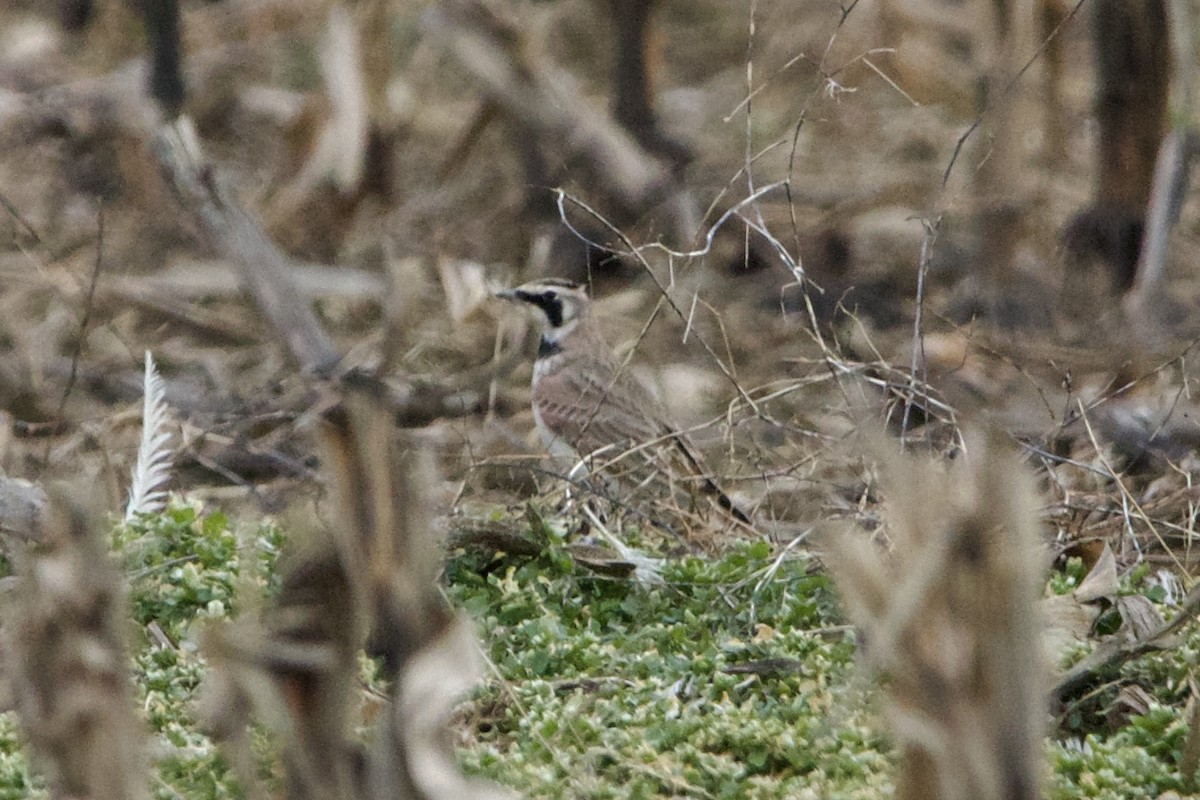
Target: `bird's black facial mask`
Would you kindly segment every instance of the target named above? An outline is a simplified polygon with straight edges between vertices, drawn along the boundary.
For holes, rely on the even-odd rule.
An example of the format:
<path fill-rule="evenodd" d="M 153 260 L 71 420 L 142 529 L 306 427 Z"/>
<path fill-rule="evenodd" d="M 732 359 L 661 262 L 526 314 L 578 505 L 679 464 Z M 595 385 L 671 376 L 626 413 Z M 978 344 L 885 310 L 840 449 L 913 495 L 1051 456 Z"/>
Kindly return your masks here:
<path fill-rule="evenodd" d="M 562 326 L 564 322 L 564 304 L 562 299 L 554 293 L 549 291 L 536 293 L 522 291 L 518 291 L 514 294 L 518 299 L 536 306 L 544 313 L 551 328 L 557 328 Z"/>

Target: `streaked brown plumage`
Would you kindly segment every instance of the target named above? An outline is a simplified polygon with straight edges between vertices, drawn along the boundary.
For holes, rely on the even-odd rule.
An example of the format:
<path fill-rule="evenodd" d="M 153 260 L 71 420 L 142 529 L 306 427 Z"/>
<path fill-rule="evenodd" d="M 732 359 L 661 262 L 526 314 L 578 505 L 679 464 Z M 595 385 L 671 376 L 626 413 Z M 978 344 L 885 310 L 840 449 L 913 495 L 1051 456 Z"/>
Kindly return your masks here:
<path fill-rule="evenodd" d="M 527 304 L 541 323 L 542 334 L 532 380 L 532 406 L 538 430 L 547 448 L 566 470 L 583 460 L 589 471 L 630 487 L 663 480 L 681 485 L 686 494 L 703 495 L 739 522 L 749 524 L 748 518 L 713 481 L 697 449 L 670 421 L 660 403 L 616 358 L 600 333 L 591 311 L 591 302 L 581 285 L 550 278 L 528 283 L 497 296 Z"/>

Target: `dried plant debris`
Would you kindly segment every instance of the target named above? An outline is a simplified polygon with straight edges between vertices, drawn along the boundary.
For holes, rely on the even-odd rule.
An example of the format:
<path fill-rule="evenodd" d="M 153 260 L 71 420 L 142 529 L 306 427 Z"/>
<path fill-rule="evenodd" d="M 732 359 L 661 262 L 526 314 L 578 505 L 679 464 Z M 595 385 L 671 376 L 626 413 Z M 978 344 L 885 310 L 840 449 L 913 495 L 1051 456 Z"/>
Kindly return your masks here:
<path fill-rule="evenodd" d="M 831 692 L 848 673 L 853 637 L 833 604 L 793 617 L 825 577 L 784 562 L 811 545 L 805 530 L 849 518 L 894 538 L 900 525 L 881 519 L 873 476 L 846 444 L 864 415 L 888 416 L 910 450 L 958 451 L 958 421 L 979 413 L 1042 464 L 1062 566 L 1041 609 L 1056 622 L 1067 707 L 1060 726 L 1081 739 L 1053 743 L 1056 796 L 1131 797 L 1189 790 L 1177 776 L 1186 730 L 1185 687 L 1199 641 L 1190 586 L 1200 505 L 1200 408 L 1193 401 L 1198 203 L 1184 203 L 1168 238 L 1143 209 L 1163 195 L 1144 181 L 1113 213 L 1099 193 L 1064 233 L 1098 171 L 1080 143 L 1115 109 L 1149 167 L 1163 114 L 1135 103 L 1097 111 L 1095 87 L 1139 85 L 1097 79 L 1087 4 L 1052 2 L 1040 17 L 979 7 L 948 15 L 937 3 L 633 2 L 189 3 L 143 38 L 133 3 L 64 2 L 63 31 L 49 2 L 0 4 L 0 470 L 0 601 L 22 599 L 56 514 L 15 476 L 93 476 L 119 502 L 136 442 L 144 348 L 171 364 L 165 394 L 183 426 L 171 488 L 260 510 L 309 510 L 319 463 L 303 425 L 330 396 L 308 378 L 387 364 L 397 423 L 417 429 L 456 486 L 444 516 L 454 567 L 443 589 L 479 617 L 496 677 L 461 733 L 464 765 L 540 796 L 887 796 L 887 746 L 867 715 L 829 713 Z M 392 433 L 350 404 L 336 414 L 328 458 L 342 482 L 339 526 L 273 570 L 280 531 L 191 505 L 137 516 L 114 533 L 133 592 L 136 691 L 154 731 L 160 796 L 235 795 L 233 774 L 268 777 L 258 794 L 360 792 L 379 749 L 405 752 L 378 773 L 427 786 L 429 764 L 457 776 L 426 730 L 439 726 L 442 696 L 472 676 L 455 616 L 440 604 L 405 481 L 377 451 Z M 659 558 L 657 582 L 638 582 L 644 563 L 532 530 L 515 504 L 553 508 L 528 400 L 529 368 L 504 354 L 515 333 L 488 301 L 489 287 L 540 275 L 592 281 L 615 344 L 656 384 L 766 537 L 706 559 Z M 901 690 L 924 687 L 895 657 L 912 644 L 936 676 L 991 653 L 964 621 L 976 606 L 943 607 L 961 552 L 906 544 L 872 571 L 908 592 L 896 612 L 865 577 L 859 603 L 880 616 L 865 648 Z M 647 493 L 587 528 L 658 556 L 675 541 L 646 522 L 691 511 L 692 503 Z M 0 718 L 0 797 L 35 794 L 16 740 L 16 716 Z M 216 663 L 210 720 L 228 744 L 224 761 L 194 724 L 191 699 L 209 655 Z M 262 615 L 233 588 L 259 560 L 275 604 Z M 951 495 L 961 517 L 975 507 L 946 486 L 921 487 L 922 502 Z M 913 732 L 918 696 L 894 707 L 927 752 L 933 735 Z M 364 720 L 389 727 L 366 748 L 349 732 Z M 194 649 L 202 620 L 242 615 Z M 287 766 L 269 774 L 265 739 L 284 747 Z M 175 121 L 165 129 L 143 79 L 153 72 L 157 97 Z M 387 673 L 360 711 L 359 682 Z M 1086 546 L 1107 554 L 1103 565 L 1073 563 Z M 160 69 L 169 50 L 188 93 Z M 1133 279 L 1135 296 L 1122 305 L 1112 292 Z M 1165 98 L 1160 70 L 1147 97 Z"/>
<path fill-rule="evenodd" d="M 43 518 L 44 550 L 29 560 L 23 579 L 4 615 L 3 670 L 11 685 L 13 704 L 54 797 L 132 800 L 148 797 L 146 764 L 143 753 L 143 726 L 135 710 L 126 643 L 128 613 L 120 577 L 85 515 L 60 496 L 52 501 Z"/>
<path fill-rule="evenodd" d="M 886 468 L 888 498 L 885 525 L 891 548 L 886 553 L 873 542 L 848 536 L 836 543 L 829 560 L 848 611 L 862 630 L 864 659 L 886 679 L 887 717 L 902 751 L 898 798 L 1037 798 L 1042 777 L 1041 743 L 1046 715 L 1039 621 L 1034 605 L 1042 585 L 1044 563 L 1035 512 L 1038 502 L 1031 477 L 1017 459 L 990 441 L 975 440 L 960 461 L 948 468 L 896 458 Z"/>
<path fill-rule="evenodd" d="M 1144 596 L 1135 594 L 1115 598 L 1115 604 L 1122 626 L 1119 634 L 1102 639 L 1092 652 L 1058 677 L 1053 688 L 1053 697 L 1064 702 L 1095 680 L 1097 675 L 1110 666 L 1123 663 L 1152 651 L 1179 648 L 1181 641 L 1172 637 L 1194 619 L 1200 610 L 1200 585 L 1195 585 L 1180 601 L 1178 610 L 1170 620 L 1165 620 L 1159 610 Z"/>
<path fill-rule="evenodd" d="M 423 487 L 431 468 L 414 445 L 403 451 L 393 443 L 394 430 L 381 389 L 368 381 L 353 389 L 322 426 L 337 502 L 336 523 L 328 537 L 319 537 L 282 569 L 282 586 L 272 608 L 259 619 L 213 629 L 205 642 L 214 667 L 204 713 L 214 734 L 235 748 L 243 744 L 250 710 L 280 737 L 288 798 L 504 798 L 511 794 L 484 781 L 465 778 L 459 771 L 444 727 L 458 695 L 478 679 L 477 649 L 468 624 L 451 612 L 434 583 L 439 565 L 426 516 Z M 349 734 L 357 720 L 358 654 L 363 649 L 381 661 L 384 677 L 391 682 L 391 703 L 380 713 L 369 749 Z M 242 780 L 255 787 L 258 781 L 241 758 Z"/>

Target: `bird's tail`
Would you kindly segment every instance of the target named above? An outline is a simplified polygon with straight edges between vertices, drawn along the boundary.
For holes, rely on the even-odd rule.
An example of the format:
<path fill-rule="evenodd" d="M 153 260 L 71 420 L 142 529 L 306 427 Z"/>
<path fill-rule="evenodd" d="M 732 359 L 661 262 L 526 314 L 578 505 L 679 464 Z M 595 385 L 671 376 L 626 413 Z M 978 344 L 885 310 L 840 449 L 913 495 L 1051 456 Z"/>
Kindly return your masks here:
<path fill-rule="evenodd" d="M 701 493 L 714 499 L 717 505 L 737 521 L 747 527 L 752 527 L 753 523 L 749 515 L 736 505 L 728 495 L 715 481 L 701 458 L 684 439 L 676 436 L 675 441 L 677 447 L 689 465 L 697 475 L 702 476 Z"/>

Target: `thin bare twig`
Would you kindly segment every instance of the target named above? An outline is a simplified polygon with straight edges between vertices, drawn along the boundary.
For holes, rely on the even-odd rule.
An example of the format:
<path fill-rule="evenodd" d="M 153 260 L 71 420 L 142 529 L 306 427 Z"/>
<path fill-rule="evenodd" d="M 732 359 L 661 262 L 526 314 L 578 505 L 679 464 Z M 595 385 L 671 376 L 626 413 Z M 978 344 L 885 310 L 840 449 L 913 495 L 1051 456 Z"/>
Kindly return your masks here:
<path fill-rule="evenodd" d="M 59 403 L 56 416 L 61 417 L 67 402 L 74 388 L 78 372 L 79 361 L 81 357 L 93 307 L 94 297 L 103 265 L 104 223 L 104 206 L 102 202 L 97 209 L 97 226 L 96 249 L 92 272 L 87 291 L 84 297 L 79 326 L 70 361 L 70 370 L 65 388 Z"/>

